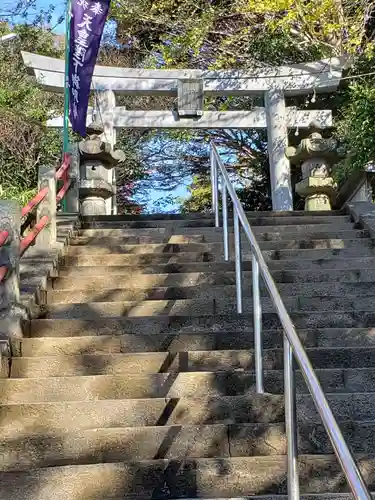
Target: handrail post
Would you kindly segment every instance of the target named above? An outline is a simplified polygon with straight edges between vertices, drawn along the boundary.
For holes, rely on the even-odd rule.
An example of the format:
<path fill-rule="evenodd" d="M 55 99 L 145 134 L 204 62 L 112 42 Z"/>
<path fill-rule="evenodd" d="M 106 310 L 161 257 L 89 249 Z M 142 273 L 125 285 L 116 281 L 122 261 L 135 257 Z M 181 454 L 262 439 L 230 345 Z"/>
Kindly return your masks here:
<path fill-rule="evenodd" d="M 211 193 L 211 205 L 212 213 L 215 213 L 215 201 L 214 180 L 214 176 L 215 162 L 214 153 L 214 149 L 211 145 L 210 154 L 210 173 Z"/>
<path fill-rule="evenodd" d="M 253 251 L 252 256 L 252 283 L 253 305 L 253 317 L 254 339 L 255 363 L 256 385 L 256 392 L 260 394 L 264 393 L 263 369 L 262 346 L 262 313 L 260 293 L 260 281 L 259 264 Z"/>
<path fill-rule="evenodd" d="M 223 229 L 223 236 L 224 242 L 223 240 L 224 248 L 224 259 L 225 261 L 229 261 L 229 243 L 228 220 L 228 204 L 227 189 L 225 183 L 223 183 L 222 188 L 222 207 Z"/>
<path fill-rule="evenodd" d="M 285 333 L 283 334 L 284 353 L 284 390 L 285 412 L 285 419 L 287 442 L 287 478 L 288 500 L 300 500 L 299 489 L 298 453 L 296 402 L 296 396 L 294 376 L 293 357 L 293 353 L 291 345 Z"/>
<path fill-rule="evenodd" d="M 219 201 L 218 178 L 218 173 L 217 162 L 214 151 L 212 146 L 210 153 L 211 180 L 212 192 L 212 208 L 214 213 L 215 219 L 215 227 L 220 227 L 219 214 Z"/>
<path fill-rule="evenodd" d="M 237 309 L 237 313 L 242 314 L 243 310 L 242 291 L 242 266 L 241 243 L 240 226 L 238 214 L 234 210 L 234 232 L 235 254 L 235 271 L 236 289 Z"/>
<path fill-rule="evenodd" d="M 46 215 L 49 219 L 49 223 L 41 232 L 36 240 L 36 247 L 43 249 L 47 249 L 55 244 L 57 239 L 56 218 L 56 212 L 57 208 L 56 199 L 56 191 L 55 168 L 52 166 L 40 166 L 38 174 L 38 191 L 48 186 L 48 194 L 41 203 L 37 206 L 37 223 Z"/>
<path fill-rule="evenodd" d="M 20 304 L 20 239 L 21 209 L 17 202 L 8 200 L 0 200 L 0 224 L 1 230 L 8 233 L 8 237 L 0 248 L 0 267 L 2 270 L 2 278 L 0 282 L 0 339 L 22 338 L 23 334 L 22 323 L 28 319 L 26 311 Z"/>

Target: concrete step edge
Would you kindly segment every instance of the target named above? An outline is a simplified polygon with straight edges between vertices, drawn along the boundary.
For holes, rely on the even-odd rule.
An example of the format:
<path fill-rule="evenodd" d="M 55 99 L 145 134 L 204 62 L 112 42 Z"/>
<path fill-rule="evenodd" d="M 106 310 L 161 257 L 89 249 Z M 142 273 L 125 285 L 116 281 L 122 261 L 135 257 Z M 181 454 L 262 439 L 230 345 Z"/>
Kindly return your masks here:
<path fill-rule="evenodd" d="M 288 500 L 288 496 L 281 494 L 275 495 L 255 495 L 240 497 L 214 497 L 216 498 L 190 497 L 183 499 L 185 500 Z M 353 500 L 353 497 L 351 493 L 319 493 L 315 494 L 300 494 L 300 500 Z M 121 497 L 113 500 L 133 500 L 135 499 Z M 371 495 L 375 500 L 375 491 L 371 491 Z M 181 500 L 176 497 L 169 500 Z"/>
<path fill-rule="evenodd" d="M 182 297 L 181 293 L 195 290 L 196 286 L 186 287 L 156 287 L 152 287 L 145 290 L 140 288 L 138 294 L 143 296 L 141 302 L 177 300 L 197 301 L 204 300 L 210 301 L 212 300 L 219 301 L 228 298 L 235 298 L 236 292 L 235 285 L 213 285 L 210 289 L 198 291 L 190 296 Z M 311 290 L 310 293 L 302 293 L 298 295 L 288 295 L 281 292 L 283 302 L 293 302 L 323 299 L 328 302 L 340 299 L 344 300 L 368 300 L 375 299 L 375 291 L 360 297 L 353 292 L 344 295 L 346 296 L 331 295 Z M 60 297 L 67 291 L 56 289 L 49 291 L 51 299 L 49 306 L 64 304 L 69 305 L 79 304 L 100 303 L 120 303 L 135 302 L 140 303 L 141 297 L 133 299 L 122 298 L 109 301 L 103 300 L 99 297 L 87 300 L 80 300 L 68 302 L 54 300 L 54 296 Z M 111 287 L 103 287 L 100 291 L 101 294 L 109 294 L 112 296 L 117 293 L 130 293 L 125 284 L 123 288 Z M 269 297 L 266 289 L 261 289 L 261 298 L 267 302 L 271 300 Z M 175 295 L 154 297 L 152 295 L 156 295 L 173 291 L 173 288 L 176 288 Z M 244 292 L 244 298 L 252 299 L 251 294 L 251 288 Z M 82 293 L 90 293 L 78 287 L 71 295 Z M 327 288 L 331 288 L 332 282 L 327 282 Z M 306 284 L 306 292 L 309 292 L 310 287 Z M 372 286 L 372 282 L 368 282 L 368 287 Z M 362 282 L 353 282 L 357 285 Z M 97 293 L 94 289 L 92 293 Z M 137 293 L 133 291 L 133 296 Z M 227 292 L 222 294 L 219 292 Z"/>
<path fill-rule="evenodd" d="M 173 271 L 173 266 L 195 267 L 194 265 L 200 266 L 215 267 L 230 268 L 234 267 L 235 262 L 233 260 L 226 262 L 223 260 L 203 260 L 201 261 L 182 261 L 169 263 L 153 264 L 145 264 L 141 263 L 133 264 L 114 264 L 110 261 L 105 265 L 84 264 L 74 263 L 67 265 L 63 265 L 59 267 L 59 272 L 62 273 L 75 269 L 83 271 L 89 268 L 95 268 L 100 273 L 104 273 L 109 268 L 120 268 L 124 270 L 129 269 L 129 271 L 134 270 L 134 274 L 139 270 L 150 268 L 164 268 L 169 266 L 172 270 L 166 273 L 169 274 L 179 273 L 179 271 Z M 286 265 L 297 262 L 306 261 L 321 268 L 323 263 L 334 262 L 351 262 L 354 267 L 357 260 L 362 264 L 370 264 L 375 262 L 375 252 L 373 256 L 361 255 L 353 257 L 346 257 L 334 256 L 334 258 L 316 258 L 312 259 L 308 258 L 298 258 L 294 259 L 290 258 L 286 259 L 265 259 L 269 267 Z M 101 260 L 105 257 L 109 259 L 122 258 L 124 254 L 109 254 L 93 256 L 86 256 L 84 260 L 96 260 L 90 257 L 95 257 Z M 243 262 L 244 266 L 251 269 L 252 265 L 250 257 L 246 257 Z M 339 250 L 323 249 L 321 251 L 330 251 L 334 252 Z M 316 251 L 316 249 L 310 250 L 296 250 L 299 251 Z M 156 273 L 142 273 L 145 274 L 158 274 Z M 328 272 L 330 269 L 322 269 Z"/>
<path fill-rule="evenodd" d="M 360 244 L 357 248 L 283 248 L 275 250 L 262 250 L 262 254 L 270 261 L 279 261 L 304 260 L 309 253 L 326 253 L 330 252 L 335 256 L 335 260 L 340 260 L 340 254 L 345 252 L 349 253 L 353 252 L 353 257 L 348 256 L 347 259 L 350 259 L 354 261 L 357 259 L 366 259 L 370 260 L 375 258 L 375 246 L 374 249 L 374 255 L 367 255 L 356 257 L 354 251 L 363 248 Z M 197 254 L 201 252 L 162 253 L 132 254 L 120 252 L 107 252 L 109 253 L 104 255 L 113 257 L 118 256 L 122 256 L 126 257 L 130 256 L 145 257 L 154 256 L 158 257 L 162 255 L 170 258 L 186 254 L 192 255 Z M 300 254 L 305 256 L 300 258 L 293 257 L 280 259 L 271 257 L 267 255 L 289 254 Z M 207 263 L 221 263 L 227 265 L 234 263 L 233 256 L 230 262 L 225 262 L 223 256 L 221 261 L 207 261 Z M 317 257 L 308 260 L 317 261 L 323 260 Z M 88 255 L 88 257 L 102 257 L 102 255 Z M 332 260 L 331 257 L 325 257 L 324 260 Z M 186 264 L 190 264 L 193 262 L 188 260 Z M 72 259 L 76 258 L 81 256 L 72 256 Z M 211 252 L 202 252 L 206 254 Z M 201 260 L 196 262 L 201 263 Z M 245 253 L 246 256 L 249 253 Z"/>
<path fill-rule="evenodd" d="M 283 456 L 287 451 L 285 423 L 252 424 L 234 424 L 186 425 L 170 425 L 162 426 L 82 429 L 76 432 L 69 430 L 61 433 L 53 432 L 44 437 L 28 435 L 21 435 L 16 444 L 7 439 L 0 443 L 3 460 L 1 466 L 2 470 L 23 470 L 29 466 L 33 468 L 66 465 L 69 458 L 69 465 L 80 465 L 98 463 L 108 463 L 121 460 L 128 461 L 158 459 L 177 459 L 181 456 L 187 459 L 225 457 L 248 457 Z M 299 444 L 300 454 L 321 455 L 333 452 L 332 447 L 327 444 L 323 425 L 312 424 L 299 424 Z M 362 422 L 354 423 L 349 421 L 339 423 L 349 443 L 354 443 L 358 454 L 362 452 L 358 444 L 362 433 L 375 426 L 375 422 L 369 425 Z M 165 443 L 169 436 L 174 436 L 169 445 Z M 18 457 L 17 464 L 12 463 L 16 453 Z M 309 440 L 310 435 L 314 433 L 314 440 Z M 272 444 L 267 443 L 268 439 L 272 439 Z"/>
<path fill-rule="evenodd" d="M 106 380 L 122 380 L 127 379 L 135 381 L 141 379 L 151 379 L 156 377 L 166 375 L 181 376 L 188 378 L 227 375 L 236 375 L 245 377 L 247 376 L 252 377 L 257 374 L 254 370 L 219 369 L 215 370 L 189 371 L 170 372 L 166 371 L 162 372 L 135 372 L 127 371 L 123 373 L 111 374 L 95 374 L 75 375 L 45 376 L 18 377 L 0 378 L 0 386 L 4 385 L 15 385 L 21 383 L 51 381 L 52 379 L 57 382 L 72 381 L 81 381 L 83 382 L 94 379 Z M 353 372 L 357 373 L 370 374 L 375 373 L 375 366 L 373 367 L 341 367 L 313 368 L 317 374 L 334 374 L 338 372 L 348 373 Z M 345 391 L 325 392 L 333 396 L 342 395 L 348 396 L 354 394 L 373 394 L 375 387 L 373 391 L 360 391 L 355 393 Z M 283 369 L 277 368 L 275 369 L 265 369 L 263 373 L 265 378 L 268 376 L 279 376 L 281 380 L 283 376 Z M 184 399 L 203 400 L 203 396 L 184 396 Z M 159 399 L 154 397 L 146 398 L 137 398 L 123 398 L 127 400 L 140 399 L 148 399 L 152 400 Z M 295 370 L 296 374 L 302 375 L 301 369 L 297 366 Z M 222 397 L 236 397 L 241 395 L 239 394 L 232 396 L 223 394 Z M 21 360 L 26 358 L 18 357 L 13 358 Z M 272 394 L 266 392 L 266 394 L 275 395 L 279 395 L 279 393 Z M 307 392 L 302 395 L 309 395 L 308 390 Z M 36 357 L 30 357 L 30 359 L 36 359 Z"/>
<path fill-rule="evenodd" d="M 100 293 L 104 295 L 113 297 L 112 302 L 144 301 L 171 300 L 220 300 L 226 298 L 234 299 L 236 295 L 235 285 L 225 285 L 217 288 L 213 285 L 210 289 L 204 289 L 196 291 L 194 287 L 182 287 L 173 291 L 173 287 L 157 287 L 144 290 L 142 288 L 129 290 L 124 283 L 124 288 L 118 288 L 104 287 Z M 48 304 L 67 304 L 101 303 L 106 301 L 97 296 L 97 291 L 93 289 L 90 291 L 78 288 L 67 295 L 66 290 L 56 289 L 48 292 Z M 358 300 L 358 296 L 352 291 L 343 298 L 341 291 L 343 287 L 340 287 L 340 293 L 335 294 L 328 286 L 325 294 L 322 290 L 310 290 L 311 287 L 305 286 L 306 290 L 300 290 L 298 294 L 290 295 L 281 292 L 282 298 L 284 302 L 289 302 L 301 300 L 305 303 L 309 300 L 319 300 L 332 301 L 336 300 L 353 301 Z M 375 297 L 375 294 L 370 289 L 368 293 L 362 295 L 362 299 L 370 300 Z M 261 294 L 262 300 L 270 301 L 267 290 L 261 288 Z M 375 286 L 375 284 L 369 284 L 369 288 Z M 248 297 L 251 298 L 251 288 Z M 82 298 L 78 297 L 81 293 L 84 297 Z M 123 294 L 123 298 L 117 296 Z M 92 297 L 89 295 L 96 295 Z"/>
<path fill-rule="evenodd" d="M 191 213 L 181 214 L 170 214 L 162 213 L 131 215 L 120 214 L 118 215 L 95 215 L 81 216 L 81 220 L 96 220 L 100 221 L 125 220 L 123 221 L 132 220 L 136 221 L 149 220 L 170 220 L 201 219 L 201 218 L 214 220 L 214 215 L 210 212 L 208 213 L 192 212 Z M 335 210 L 313 211 L 296 210 L 292 212 L 288 211 L 246 211 L 245 213 L 248 218 L 253 217 L 280 217 L 278 218 L 297 216 L 314 216 L 318 217 L 335 216 L 344 216 L 348 214 L 343 210 Z M 228 215 L 232 215 L 230 211 Z"/>
<path fill-rule="evenodd" d="M 234 299 L 230 311 L 218 310 L 221 304 L 227 304 L 227 298 L 198 299 L 169 299 L 134 301 L 99 301 L 68 303 L 53 303 L 45 306 L 46 319 L 53 319 L 52 314 L 65 312 L 70 315 L 71 319 L 85 319 L 84 316 L 72 316 L 73 312 L 92 314 L 103 313 L 99 318 L 126 318 L 139 317 L 143 318 L 152 317 L 180 317 L 192 316 L 196 317 L 219 316 L 226 316 L 232 318 L 236 315 L 236 305 Z M 299 297 L 291 297 L 289 305 L 287 299 L 283 296 L 283 301 L 287 308 L 295 302 L 296 308 L 288 312 L 291 317 L 302 318 L 317 314 L 321 315 L 328 313 L 332 315 L 369 313 L 373 312 L 372 297 L 368 296 L 355 309 L 352 305 L 350 309 L 344 306 L 339 306 L 333 313 L 329 307 L 329 303 L 335 303 L 341 299 L 336 298 L 324 297 L 323 307 L 318 310 L 299 310 L 298 305 Z M 263 316 L 278 316 L 270 299 L 266 301 L 268 308 L 263 307 Z M 248 312 L 252 311 L 252 296 L 242 298 Z M 192 311 L 192 307 L 202 306 L 202 310 Z M 153 306 L 157 309 L 150 314 L 147 313 Z M 121 306 L 129 310 L 117 311 Z M 138 311 L 141 306 L 145 306 L 145 311 Z M 365 309 L 363 302 L 369 303 Z M 313 298 L 307 296 L 306 301 Z M 163 309 L 170 309 L 166 313 Z M 181 310 L 185 306 L 187 310 Z"/>
<path fill-rule="evenodd" d="M 68 326 L 72 325 L 87 326 L 100 324 L 104 326 L 111 321 L 117 323 L 144 323 L 144 321 L 150 320 L 150 322 L 165 323 L 167 327 L 169 322 L 167 320 L 172 316 L 162 315 L 150 316 L 131 317 L 120 316 L 104 317 L 104 316 L 93 319 L 79 318 L 73 319 L 57 318 L 40 318 L 32 320 L 32 324 L 44 326 L 53 325 L 59 323 L 59 326 Z M 215 315 L 209 316 L 214 322 L 231 320 L 243 323 L 244 321 L 248 324 L 247 329 L 251 332 L 253 331 L 252 324 L 253 317 L 252 314 L 238 314 L 234 313 L 232 314 Z M 345 326 L 307 327 L 296 328 L 299 330 L 324 329 L 334 329 L 369 328 L 373 325 L 349 327 Z M 299 317 L 303 317 L 309 315 L 313 316 L 322 315 L 322 311 L 318 311 L 310 313 L 306 312 L 294 313 L 290 316 Z M 172 320 L 176 321 L 180 320 L 186 321 L 186 316 L 182 315 L 174 315 Z M 359 314 L 369 314 L 369 311 L 356 310 L 349 312 Z M 279 330 L 279 327 L 267 327 L 266 325 L 265 330 Z M 206 319 L 208 316 L 195 316 L 196 319 Z M 202 328 L 198 331 L 209 332 L 207 328 Z M 177 332 L 160 331 L 156 333 L 175 333 Z M 268 313 L 271 315 L 277 316 L 277 313 Z M 331 314 L 333 311 L 325 311 Z M 220 330 L 226 330 L 223 326 Z M 187 333 L 186 331 L 179 333 Z M 341 312 L 336 314 L 342 314 Z M 375 328 L 375 320 L 374 325 Z"/>
<path fill-rule="evenodd" d="M 170 221 L 164 226 L 148 226 L 147 224 L 142 227 L 133 227 L 131 222 L 126 222 L 120 225 L 108 225 L 99 223 L 96 227 L 81 227 L 78 231 L 79 236 L 92 234 L 93 235 L 103 233 L 127 231 L 131 230 L 134 231 L 151 230 L 155 233 L 179 234 L 180 231 L 185 234 L 189 232 L 192 234 L 194 230 L 198 235 L 200 231 L 221 233 L 223 227 L 215 227 L 211 220 L 212 225 L 206 224 L 178 225 L 174 221 Z M 289 224 L 270 224 L 262 225 L 250 223 L 251 229 L 257 233 L 265 233 L 270 232 L 285 231 L 289 229 L 288 233 L 299 233 L 303 231 L 323 232 L 329 230 L 357 230 L 356 224 L 351 221 L 349 217 L 336 217 L 327 222 L 323 220 L 314 222 L 309 222 L 301 221 L 301 223 L 296 223 L 296 221 L 291 219 Z M 230 224 L 229 228 L 233 228 L 233 224 Z"/>
<path fill-rule="evenodd" d="M 149 218 L 145 217 L 141 218 L 121 218 L 121 216 L 115 216 L 116 218 L 111 219 L 95 216 L 85 216 L 81 217 L 81 223 L 88 226 L 98 224 L 113 226 L 117 224 L 166 224 L 164 225 L 198 223 L 215 225 L 215 220 L 212 214 L 207 215 L 203 214 L 199 217 L 180 217 L 176 214 L 175 218 Z M 248 212 L 246 215 L 249 222 L 254 222 L 266 220 L 280 220 L 281 223 L 286 220 L 291 220 L 299 221 L 301 220 L 316 221 L 317 224 L 332 220 L 351 221 L 352 219 L 351 215 L 341 213 L 319 215 L 315 212 L 296 213 L 284 214 L 281 217 L 271 213 L 264 215 Z M 233 222 L 233 212 L 228 215 L 228 221 Z M 220 216 L 220 225 L 223 219 Z"/>
<path fill-rule="evenodd" d="M 177 270 L 173 271 L 172 267 L 181 265 L 183 263 L 174 264 L 170 264 L 171 270 L 166 272 L 161 269 L 155 269 L 160 272 L 138 272 L 143 268 L 140 265 L 138 269 L 134 269 L 134 265 L 84 266 L 63 266 L 59 268 L 61 274 L 74 269 L 79 269 L 83 273 L 91 268 L 93 270 L 97 270 L 98 274 L 95 276 L 98 278 L 109 276 L 108 272 L 108 268 L 118 271 L 125 271 L 124 275 L 133 274 L 137 276 L 189 276 L 206 275 L 211 276 L 223 274 L 231 276 L 235 274 L 233 262 L 224 263 L 224 262 L 199 262 L 196 264 L 207 265 L 208 270 L 193 271 L 183 270 L 181 271 Z M 306 259 L 306 262 L 316 264 L 316 269 L 276 269 L 272 269 L 272 263 L 275 262 L 281 267 L 289 262 L 294 263 L 295 259 L 288 259 L 277 261 L 266 261 L 270 270 L 274 273 L 280 272 L 291 273 L 299 275 L 310 275 L 312 271 L 327 274 L 333 272 L 346 271 L 367 273 L 365 271 L 374 271 L 374 267 L 355 267 L 355 262 L 364 259 L 375 262 L 375 254 L 374 257 L 364 257 L 336 259 L 316 259 L 316 262 Z M 354 263 L 352 268 L 345 267 L 322 268 L 320 263 L 323 261 L 331 262 L 329 261 L 340 262 L 340 260 L 344 263 L 350 260 Z M 245 275 L 252 276 L 251 265 L 251 261 L 244 261 L 243 272 Z M 214 267 L 217 263 L 224 269 L 212 270 L 208 269 L 213 263 Z M 74 270 L 72 276 L 61 275 L 54 280 L 63 279 L 68 279 L 74 277 Z M 88 275 L 80 274 L 79 278 L 90 278 L 92 281 L 93 275 Z M 155 266 L 142 266 L 145 268 L 167 267 L 165 265 Z M 186 263 L 186 267 L 190 267 L 192 263 Z M 225 267 L 229 268 L 226 271 Z"/>
<path fill-rule="evenodd" d="M 2 418 L 1 437 L 11 437 L 22 432 L 36 434 L 51 432 L 53 428 L 60 430 L 73 430 L 103 427 L 134 427 L 174 425 L 199 425 L 212 423 L 237 424 L 250 422 L 255 423 L 283 423 L 285 419 L 284 395 L 282 393 L 257 395 L 254 391 L 237 395 L 205 394 L 200 397 L 171 396 L 120 398 L 45 400 L 8 400 L 0 403 L 0 413 Z M 375 418 L 374 406 L 375 392 L 342 393 L 338 391 L 326 393 L 327 400 L 338 422 L 349 421 L 373 422 Z M 304 393 L 296 393 L 298 421 L 321 424 L 321 419 L 310 394 Z"/>
<path fill-rule="evenodd" d="M 24 338 L 20 340 L 12 340 L 12 351 L 14 356 L 22 356 L 23 352 L 28 352 L 28 356 L 35 356 L 32 350 L 53 348 L 60 354 L 59 348 L 64 355 L 66 346 L 81 346 L 82 351 L 77 351 L 78 354 L 96 352 L 97 346 L 101 348 L 100 352 L 109 352 L 105 349 L 113 349 L 113 344 L 119 349 L 124 345 L 127 349 L 132 348 L 132 352 L 136 352 L 141 344 L 145 352 L 157 347 L 157 351 L 180 352 L 179 342 L 182 342 L 182 346 L 189 346 L 189 350 L 214 350 L 223 345 L 245 345 L 245 350 L 254 345 L 254 336 L 252 332 L 235 332 L 229 333 L 223 332 L 172 333 L 136 334 L 123 334 L 119 333 L 111 335 L 87 335 L 67 337 L 55 337 L 51 336 Z M 349 345 L 339 343 L 344 342 L 352 341 L 356 347 L 369 345 L 360 343 L 369 339 L 370 345 L 375 345 L 375 339 L 367 336 L 373 332 L 374 328 L 327 328 L 323 329 L 298 330 L 299 335 L 305 347 L 311 347 L 330 346 L 329 342 L 334 342 L 334 345 L 351 347 Z M 278 330 L 263 330 L 263 347 L 269 345 L 282 347 L 283 330 Z"/>
<path fill-rule="evenodd" d="M 223 234 L 217 231 L 213 231 L 212 234 L 195 233 L 179 234 L 171 234 L 159 233 L 158 239 L 162 241 L 150 241 L 157 236 L 148 232 L 133 234 L 108 234 L 106 242 L 127 247 L 166 245 L 171 247 L 191 244 L 204 245 L 217 245 L 222 244 Z M 366 229 L 353 229 L 337 229 L 334 231 L 324 230 L 326 231 L 310 231 L 305 234 L 300 232 L 287 232 L 284 238 L 276 240 L 269 239 L 269 233 L 260 233 L 261 238 L 258 237 L 258 243 L 268 243 L 273 242 L 281 245 L 285 242 L 295 241 L 338 240 L 367 240 L 372 238 Z M 85 246 L 96 246 L 97 242 L 104 243 L 94 236 L 86 235 L 83 233 L 71 240 L 70 246 L 74 247 Z M 127 240 L 147 237 L 151 238 L 142 243 L 132 243 Z M 172 237 L 182 238 L 181 240 L 187 239 L 187 241 L 175 242 L 163 241 L 167 238 Z M 205 239 L 209 236 L 214 236 L 218 239 L 212 241 Z M 136 232 L 141 230 L 132 230 Z"/>
<path fill-rule="evenodd" d="M 74 266 L 74 260 L 82 260 L 83 257 L 94 258 L 120 255 L 129 260 L 144 261 L 149 260 L 176 259 L 179 263 L 206 262 L 224 262 L 222 253 L 223 245 L 220 243 L 183 243 L 178 246 L 184 246 L 197 245 L 199 248 L 187 249 L 182 248 L 177 252 L 163 252 L 125 253 L 121 247 L 113 249 L 109 247 L 97 247 L 89 245 L 75 246 L 69 248 L 69 252 L 66 256 L 65 260 L 72 261 Z M 268 253 L 272 252 L 276 253 L 286 251 L 330 251 L 334 252 L 359 250 L 372 248 L 372 242 L 370 244 L 368 239 L 364 238 L 359 240 L 325 240 L 330 243 L 324 246 L 323 240 L 313 240 L 312 246 L 303 246 L 305 242 L 292 240 L 288 241 L 286 245 L 272 245 L 278 248 L 261 248 L 270 242 L 259 245 L 263 253 Z M 70 249 L 80 249 L 73 251 Z M 247 251 L 244 256 L 248 256 Z"/>
<path fill-rule="evenodd" d="M 142 333 L 159 333 L 168 334 L 212 332 L 226 331 L 227 333 L 238 332 L 253 332 L 253 319 L 251 314 L 241 315 L 232 314 L 232 315 L 198 316 L 190 317 L 178 315 L 170 316 L 114 317 L 100 317 L 96 319 L 69 319 L 61 318 L 33 320 L 29 325 L 29 330 L 25 331 L 26 336 L 41 338 L 47 333 L 47 337 L 66 337 L 111 335 L 119 333 L 135 334 Z M 372 312 L 356 311 L 349 315 L 335 314 L 326 320 L 321 313 L 303 313 L 291 315 L 296 324 L 297 329 L 307 330 L 333 328 L 333 329 L 372 328 L 375 324 L 375 316 Z M 278 330 L 281 326 L 276 315 L 266 315 L 263 317 L 265 330 Z"/>
<path fill-rule="evenodd" d="M 64 359 L 71 358 L 97 357 L 120 358 L 128 358 L 139 356 L 151 357 L 154 356 L 159 356 L 163 354 L 167 355 L 169 351 L 136 351 L 129 353 L 99 353 L 87 354 L 67 355 L 61 354 L 53 356 L 31 356 L 13 357 L 12 359 L 19 361 L 26 360 L 46 359 L 51 358 L 55 359 L 60 358 Z M 375 344 L 374 347 L 368 346 L 359 346 L 355 347 L 339 346 L 325 347 L 327 346 L 317 347 L 305 347 L 306 353 L 324 352 L 349 353 L 364 351 L 365 352 L 375 352 Z M 242 354 L 248 353 L 253 354 L 255 349 L 248 348 L 240 349 L 220 349 L 198 350 L 186 350 L 178 351 L 177 354 L 192 354 L 196 355 L 203 354 L 233 354 L 237 353 Z M 263 348 L 262 351 L 264 357 L 273 353 L 283 354 L 284 350 L 282 347 L 274 347 L 270 348 Z M 362 367 L 366 369 L 371 367 Z M 352 367 L 344 367 L 348 369 Z"/>
<path fill-rule="evenodd" d="M 124 402 L 128 403 L 131 402 L 165 403 L 176 398 L 170 397 L 140 397 L 142 398 L 110 399 L 88 400 L 75 400 L 53 401 L 10 403 L 0 402 L 0 407 L 13 407 L 32 406 L 37 408 L 43 405 L 63 407 L 68 404 L 76 406 L 80 406 L 100 404 L 114 404 Z M 284 394 L 277 394 L 267 393 L 259 394 L 252 392 L 248 394 L 230 395 L 212 395 L 180 397 L 179 401 L 195 403 L 198 405 L 204 405 L 207 401 L 218 402 L 222 401 L 227 402 L 245 401 L 252 404 L 258 401 L 267 408 L 269 400 L 275 399 L 280 403 L 284 401 Z M 328 398 L 333 400 L 350 399 L 354 397 L 360 397 L 371 400 L 375 396 L 374 392 L 364 391 L 358 391 L 354 393 L 342 392 L 324 392 Z M 308 399 L 315 406 L 310 393 L 297 394 L 298 400 L 303 400 Z M 0 384 L 9 384 L 15 381 L 19 381 L 19 379 L 0 379 Z M 80 379 L 87 379 L 97 377 L 108 377 L 115 378 L 111 375 L 109 376 L 86 376 L 74 377 Z M 358 420 L 358 422 L 375 422 L 375 418 L 370 420 Z M 56 379 L 71 379 L 72 377 L 56 377 Z M 26 380 L 41 380 L 40 376 L 35 378 Z M 202 373 L 213 373 L 211 372 L 199 372 Z M 116 378 L 123 378 L 121 375 Z M 276 370 L 281 373 L 281 370 Z M 284 423 L 284 420 L 279 421 Z M 46 380 L 51 379 L 47 377 Z"/>

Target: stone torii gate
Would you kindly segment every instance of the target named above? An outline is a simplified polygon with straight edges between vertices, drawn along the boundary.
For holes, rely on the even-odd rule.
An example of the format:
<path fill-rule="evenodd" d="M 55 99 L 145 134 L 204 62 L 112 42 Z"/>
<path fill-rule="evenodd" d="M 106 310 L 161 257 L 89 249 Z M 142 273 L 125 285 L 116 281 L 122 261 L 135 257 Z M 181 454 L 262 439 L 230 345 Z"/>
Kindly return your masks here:
<path fill-rule="evenodd" d="M 268 133 L 268 146 L 273 210 L 293 210 L 290 164 L 285 152 L 288 145 L 288 129 L 307 129 L 312 121 L 322 129 L 332 126 L 332 114 L 330 110 L 300 110 L 295 107 L 286 107 L 285 97 L 334 92 L 339 85 L 346 58 L 332 58 L 325 60 L 295 65 L 255 69 L 251 71 L 234 70 L 223 71 L 183 70 L 149 70 L 99 66 L 95 67 L 92 85 L 98 93 L 98 105 L 106 139 L 113 147 L 116 142 L 116 128 L 172 128 L 235 129 L 266 128 Z M 64 60 L 23 52 L 22 56 L 25 64 L 46 90 L 62 93 L 64 89 Z M 176 96 L 178 103 L 177 110 L 165 111 L 142 111 L 128 110 L 115 104 L 118 95 L 139 95 Z M 264 107 L 255 108 L 249 111 L 203 111 L 203 96 L 221 96 L 264 96 Z M 62 116 L 48 121 L 48 127 L 63 127 Z M 112 179 L 112 173 L 108 172 L 108 179 Z"/>

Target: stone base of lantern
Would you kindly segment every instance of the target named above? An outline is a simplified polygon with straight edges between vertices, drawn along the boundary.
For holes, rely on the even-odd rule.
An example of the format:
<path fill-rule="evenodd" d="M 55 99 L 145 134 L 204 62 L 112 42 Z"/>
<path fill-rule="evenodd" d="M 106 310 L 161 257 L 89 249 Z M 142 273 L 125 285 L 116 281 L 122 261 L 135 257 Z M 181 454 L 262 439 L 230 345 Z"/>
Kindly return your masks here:
<path fill-rule="evenodd" d="M 331 204 L 329 196 L 325 194 L 317 194 L 310 196 L 306 197 L 304 210 L 307 211 L 328 211 L 332 209 Z"/>
<path fill-rule="evenodd" d="M 86 216 L 91 215 L 107 215 L 107 211 L 106 200 L 112 197 L 114 193 L 114 188 L 107 181 L 100 179 L 83 179 L 80 184 L 79 194 L 81 202 L 81 214 Z"/>
<path fill-rule="evenodd" d="M 81 215 L 85 216 L 100 215 L 106 215 L 106 201 L 104 198 L 93 196 L 85 198 L 81 200 Z"/>
<path fill-rule="evenodd" d="M 296 184 L 296 192 L 301 196 L 305 198 L 305 211 L 324 211 L 331 210 L 331 199 L 335 192 L 335 185 L 334 180 L 330 177 L 321 178 L 317 177 L 309 177 Z"/>

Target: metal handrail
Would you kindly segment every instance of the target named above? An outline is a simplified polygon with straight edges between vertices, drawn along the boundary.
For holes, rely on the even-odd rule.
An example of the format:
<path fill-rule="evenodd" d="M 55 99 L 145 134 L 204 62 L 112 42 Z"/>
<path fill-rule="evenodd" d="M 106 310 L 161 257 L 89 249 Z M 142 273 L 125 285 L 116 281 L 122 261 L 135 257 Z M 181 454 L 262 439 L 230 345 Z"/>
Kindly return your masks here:
<path fill-rule="evenodd" d="M 216 147 L 212 142 L 210 155 L 211 167 L 212 199 L 216 227 L 220 227 L 219 206 L 219 173 L 221 173 L 223 229 L 224 235 L 224 260 L 229 261 L 228 204 L 228 192 L 233 204 L 235 257 L 237 313 L 243 313 L 242 299 L 241 238 L 240 233 L 241 225 L 251 247 L 252 259 L 253 309 L 256 386 L 257 393 L 264 393 L 263 382 L 262 337 L 262 315 L 259 286 L 259 276 L 261 275 L 277 312 L 284 331 L 284 382 L 285 404 L 285 421 L 288 444 L 287 448 L 288 458 L 288 499 L 299 500 L 299 486 L 296 406 L 296 396 L 294 380 L 293 354 L 297 362 L 322 420 L 335 452 L 355 499 L 360 500 L 371 500 L 371 496 L 360 472 L 340 430 L 313 368 L 280 295 L 240 202 Z"/>

